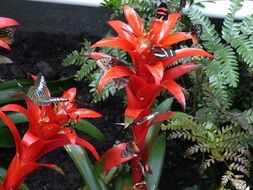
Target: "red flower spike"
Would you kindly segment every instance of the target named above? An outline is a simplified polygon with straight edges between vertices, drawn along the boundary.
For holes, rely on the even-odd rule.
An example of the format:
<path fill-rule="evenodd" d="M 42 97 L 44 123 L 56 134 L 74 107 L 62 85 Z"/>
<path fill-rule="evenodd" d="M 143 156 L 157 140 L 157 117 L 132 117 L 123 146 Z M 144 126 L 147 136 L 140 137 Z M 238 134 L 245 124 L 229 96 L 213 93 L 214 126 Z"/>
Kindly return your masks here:
<path fill-rule="evenodd" d="M 12 104 L 4 106 L 0 108 L 0 117 L 3 121 L 10 129 L 14 137 L 17 149 L 16 154 L 8 169 L 2 184 L 0 184 L 0 189 L 18 189 L 20 185 L 28 174 L 29 174 L 37 168 L 43 166 L 49 167 L 58 170 L 56 171 L 61 171 L 57 166 L 49 164 L 37 163 L 37 160 L 45 154 L 57 148 L 68 144 L 79 145 L 90 150 L 93 155 L 98 160 L 99 156 L 95 148 L 87 141 L 78 137 L 74 130 L 69 128 L 69 122 L 74 119 L 87 117 L 94 118 L 101 117 L 101 115 L 93 110 L 81 108 L 77 108 L 73 103 L 76 93 L 76 88 L 71 88 L 62 95 L 70 100 L 70 101 L 53 105 L 43 106 L 37 106 L 31 99 L 26 99 L 28 110 L 18 105 Z M 29 120 L 29 127 L 21 140 L 17 130 L 14 124 L 3 112 L 12 111 L 23 113 Z"/>
<path fill-rule="evenodd" d="M 129 24 L 133 30 L 135 35 L 140 36 L 143 32 L 144 28 L 142 20 L 139 15 L 135 12 L 136 11 L 127 5 L 124 5 L 124 13 L 127 20 Z"/>
<path fill-rule="evenodd" d="M 101 92 L 105 85 L 110 81 L 115 78 L 119 78 L 129 76 L 135 73 L 132 70 L 125 66 L 115 66 L 105 72 L 103 76 L 100 79 L 98 86 L 98 91 Z"/>
<path fill-rule="evenodd" d="M 177 83 L 172 80 L 166 80 L 161 82 L 161 86 L 168 90 L 178 101 L 183 107 L 184 109 L 186 105 L 185 98 L 185 97 L 183 93 L 182 89 Z"/>

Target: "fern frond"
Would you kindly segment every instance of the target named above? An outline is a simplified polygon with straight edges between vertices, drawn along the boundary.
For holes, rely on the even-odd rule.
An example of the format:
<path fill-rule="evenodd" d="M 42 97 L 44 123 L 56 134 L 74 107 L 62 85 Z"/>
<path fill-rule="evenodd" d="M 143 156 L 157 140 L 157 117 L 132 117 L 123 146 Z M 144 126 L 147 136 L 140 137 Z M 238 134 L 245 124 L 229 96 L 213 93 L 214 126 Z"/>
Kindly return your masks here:
<path fill-rule="evenodd" d="M 222 72 L 227 84 L 231 87 L 237 87 L 237 85 L 239 81 L 239 74 L 238 70 L 239 70 L 237 59 L 233 50 L 231 47 L 232 46 L 226 45 L 228 46 L 223 46 L 220 50 L 215 52 L 215 56 L 218 63 L 219 64 L 220 64 L 222 68 L 221 72 Z"/>
<path fill-rule="evenodd" d="M 216 162 L 222 162 L 229 163 L 228 169 L 240 172 L 248 176 L 250 166 L 248 144 L 248 140 L 251 139 L 251 132 L 242 130 L 240 128 L 233 125 L 228 125 L 220 128 L 215 124 L 210 122 L 202 123 L 197 122 L 192 119 L 188 118 L 189 119 L 173 120 L 161 129 L 171 131 L 167 139 L 182 138 L 196 143 L 188 148 L 187 148 L 186 152 L 186 156 L 190 156 L 197 153 L 203 153 L 208 156 L 204 161 L 201 166 L 201 170 L 205 170 L 212 164 Z"/>
<path fill-rule="evenodd" d="M 81 81 L 84 77 L 88 76 L 90 73 L 91 72 L 96 68 L 97 68 L 96 61 L 92 60 L 87 60 L 85 64 L 82 65 L 79 71 L 77 71 L 76 75 L 75 73 L 75 78 L 77 81 Z"/>
<path fill-rule="evenodd" d="M 231 41 L 236 35 L 237 37 L 240 31 L 239 30 L 238 24 L 237 26 L 234 22 L 234 17 L 236 12 L 241 9 L 241 8 L 243 4 L 241 3 L 245 0 L 231 0 L 230 3 L 229 11 L 225 17 L 225 19 L 223 23 L 222 32 L 222 38 L 228 42 L 232 42 Z"/>
<path fill-rule="evenodd" d="M 210 20 L 206 17 L 205 17 L 201 11 L 193 7 L 191 7 L 188 12 L 188 15 L 190 19 L 193 24 L 201 24 L 203 32 L 202 31 L 201 40 L 203 41 L 202 45 L 203 43 L 204 48 L 208 50 L 209 52 L 214 53 L 216 50 L 221 48 L 220 45 L 221 39 L 218 34 L 215 30 L 215 25 L 213 24 L 211 24 Z"/>
<path fill-rule="evenodd" d="M 241 35 L 235 38 L 231 41 L 231 45 L 237 50 L 237 52 L 250 67 L 253 67 L 253 44 L 251 40 L 250 41 L 247 35 Z"/>
<path fill-rule="evenodd" d="M 241 24 L 240 28 L 241 32 L 245 35 L 251 35 L 253 32 L 253 14 L 250 15 L 246 17 L 245 17 Z"/>

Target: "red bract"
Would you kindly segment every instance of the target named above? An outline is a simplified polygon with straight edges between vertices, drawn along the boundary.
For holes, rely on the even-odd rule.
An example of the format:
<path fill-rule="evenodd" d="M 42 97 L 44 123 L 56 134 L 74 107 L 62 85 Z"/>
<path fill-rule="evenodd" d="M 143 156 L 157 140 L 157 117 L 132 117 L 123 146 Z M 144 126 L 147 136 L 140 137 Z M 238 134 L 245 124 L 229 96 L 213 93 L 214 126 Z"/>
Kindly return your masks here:
<path fill-rule="evenodd" d="M 3 30 L 5 28 L 14 27 L 19 25 L 20 24 L 16 21 L 12 19 L 3 17 L 0 17 L 0 30 Z M 0 37 L 0 47 L 2 47 L 6 49 L 10 50 L 10 46 L 9 46 L 11 39 L 14 36 L 8 36 L 8 34 L 5 35 L 7 36 Z"/>
<path fill-rule="evenodd" d="M 177 66 L 173 68 L 166 68 L 174 62 L 186 57 L 193 56 L 205 56 L 213 58 L 213 55 L 210 54 L 202 49 L 194 48 L 187 48 L 175 51 L 176 55 L 162 59 L 154 55 L 154 48 L 161 48 L 165 49 L 172 45 L 193 38 L 190 32 L 172 32 L 172 31 L 181 15 L 178 13 L 169 14 L 167 20 L 153 19 L 150 24 L 150 31 L 146 33 L 141 17 L 130 7 L 126 5 L 124 7 L 124 13 L 128 23 L 127 24 L 118 20 L 113 20 L 108 22 L 111 27 L 118 33 L 118 37 L 105 38 L 94 44 L 93 47 L 111 47 L 123 49 L 130 54 L 134 67 L 122 66 L 115 66 L 105 72 L 101 78 L 98 87 L 98 91 L 102 90 L 105 84 L 113 79 L 123 77 L 129 77 L 130 81 L 126 89 L 129 104 L 127 110 L 126 115 L 134 118 L 138 117 L 138 113 L 150 108 L 150 106 L 155 98 L 162 89 L 166 89 L 177 99 L 179 103 L 185 106 L 185 98 L 180 85 L 175 82 L 176 78 L 194 69 L 195 67 L 195 63 L 189 63 Z M 97 59 L 110 56 L 97 53 L 91 53 L 90 58 Z M 138 100 L 139 94 L 148 93 L 146 96 L 141 96 L 142 100 Z M 135 78 L 142 78 L 143 80 L 142 85 L 136 85 L 140 79 Z"/>
<path fill-rule="evenodd" d="M 40 157 L 53 150 L 61 146 L 69 144 L 76 145 L 80 145 L 85 148 L 89 149 L 95 158 L 99 160 L 99 156 L 94 147 L 90 143 L 83 139 L 78 137 L 74 130 L 69 125 L 71 121 L 75 121 L 79 118 L 97 118 L 102 116 L 93 110 L 81 108 L 82 109 L 77 108 L 73 103 L 76 93 L 76 88 L 71 88 L 62 94 L 62 98 L 66 98 L 70 101 L 63 103 L 39 107 L 32 101 L 28 98 L 26 98 L 27 105 L 27 109 L 24 108 L 18 105 L 12 104 L 7 105 L 0 108 L 0 116 L 4 123 L 10 128 L 15 140 L 16 146 L 16 154 L 9 167 L 0 189 L 6 190 L 13 189 L 17 189 L 23 181 L 26 176 L 38 167 L 44 166 L 61 171 L 56 165 L 40 163 L 36 162 Z M 29 121 L 29 127 L 22 139 L 19 135 L 13 122 L 1 112 L 10 111 L 19 112 L 25 115 Z"/>
<path fill-rule="evenodd" d="M 135 124 L 137 123 L 135 122 L 144 117 L 140 117 L 136 120 L 133 123 L 130 127 L 131 127 L 131 131 L 130 131 L 133 137 L 132 142 L 124 143 L 123 143 L 116 145 L 110 149 L 102 155 L 100 160 L 99 163 L 103 165 L 103 170 L 106 171 L 110 170 L 113 167 L 125 162 L 130 161 L 131 161 L 131 168 L 133 184 L 137 184 L 141 182 L 144 179 L 142 179 L 146 172 L 149 172 L 148 169 L 147 161 L 149 156 L 150 150 L 152 146 L 152 142 L 145 144 L 145 140 L 147 135 L 147 133 L 150 127 L 155 127 L 155 124 L 171 118 L 173 114 L 173 112 L 166 112 L 160 114 L 154 119 L 151 121 L 145 121 L 139 125 Z M 132 151 L 135 151 L 134 154 L 130 154 L 129 156 L 125 157 L 123 155 L 123 151 L 126 151 L 129 144 L 130 143 L 134 143 L 132 144 L 137 147 Z M 140 167 L 143 166 L 144 168 Z"/>

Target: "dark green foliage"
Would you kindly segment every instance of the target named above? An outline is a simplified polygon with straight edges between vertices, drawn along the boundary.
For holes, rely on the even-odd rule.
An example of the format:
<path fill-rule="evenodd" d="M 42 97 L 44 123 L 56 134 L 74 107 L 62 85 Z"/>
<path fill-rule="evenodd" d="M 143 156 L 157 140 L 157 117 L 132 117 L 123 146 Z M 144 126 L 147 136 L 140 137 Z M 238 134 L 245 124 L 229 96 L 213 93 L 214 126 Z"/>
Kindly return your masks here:
<path fill-rule="evenodd" d="M 195 143 L 186 150 L 186 156 L 188 157 L 194 154 L 201 153 L 205 156 L 200 168 L 203 173 L 206 169 L 217 162 L 221 162 L 225 164 L 229 172 L 238 172 L 248 176 L 250 175 L 250 159 L 249 144 L 252 139 L 253 132 L 252 129 L 248 129 L 244 130 L 240 128 L 237 123 L 233 124 L 224 125 L 223 127 L 220 127 L 215 124 L 211 122 L 203 122 L 205 123 L 198 122 L 189 117 L 189 118 L 180 119 L 176 119 L 167 124 L 162 126 L 162 129 L 169 131 L 168 139 L 182 138 L 193 142 Z M 230 177 L 231 180 L 235 178 Z M 222 179 L 222 185 L 224 180 Z"/>

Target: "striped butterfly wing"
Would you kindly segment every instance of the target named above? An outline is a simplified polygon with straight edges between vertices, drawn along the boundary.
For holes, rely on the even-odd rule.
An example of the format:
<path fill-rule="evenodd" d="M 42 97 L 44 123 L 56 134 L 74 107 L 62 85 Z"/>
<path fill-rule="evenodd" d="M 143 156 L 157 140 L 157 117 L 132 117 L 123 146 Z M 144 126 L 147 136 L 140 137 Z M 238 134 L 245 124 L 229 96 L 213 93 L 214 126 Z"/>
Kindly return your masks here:
<path fill-rule="evenodd" d="M 197 43 L 199 40 L 202 33 L 202 25 L 200 24 L 197 24 L 193 25 L 190 29 L 191 35 L 192 33 L 192 39 L 193 43 Z"/>
<path fill-rule="evenodd" d="M 154 56 L 158 59 L 165 59 L 167 58 L 176 56 L 176 52 L 174 50 L 162 48 L 160 47 L 155 46 L 153 47 L 152 48 L 152 52 Z"/>
<path fill-rule="evenodd" d="M 169 9 L 166 3 L 165 2 L 161 2 L 158 7 L 156 11 L 156 13 L 155 18 L 159 20 L 166 20 L 168 19 Z"/>
<path fill-rule="evenodd" d="M 1 29 L 0 30 L 0 39 L 7 43 L 7 44 L 11 44 L 13 42 L 15 30 L 15 27 L 6 27 Z"/>
<path fill-rule="evenodd" d="M 97 62 L 98 67 L 103 71 L 104 71 L 104 72 L 108 70 L 114 66 L 119 66 L 126 65 L 125 63 L 115 58 L 111 57 L 103 57 L 105 58 L 98 59 Z M 129 78 L 127 77 L 122 77 L 120 78 L 112 79 L 112 81 L 111 81 L 113 86 L 114 86 L 119 90 L 123 88 L 128 84 L 129 80 Z"/>
<path fill-rule="evenodd" d="M 56 97 L 51 97 L 49 94 L 48 88 L 44 77 L 42 74 L 38 74 L 34 84 L 34 86 L 31 86 L 28 91 L 27 96 L 28 97 L 32 100 L 35 101 L 33 102 L 39 106 L 48 105 L 52 103 L 54 103 L 67 102 L 68 100 L 69 99 L 65 99 Z"/>

